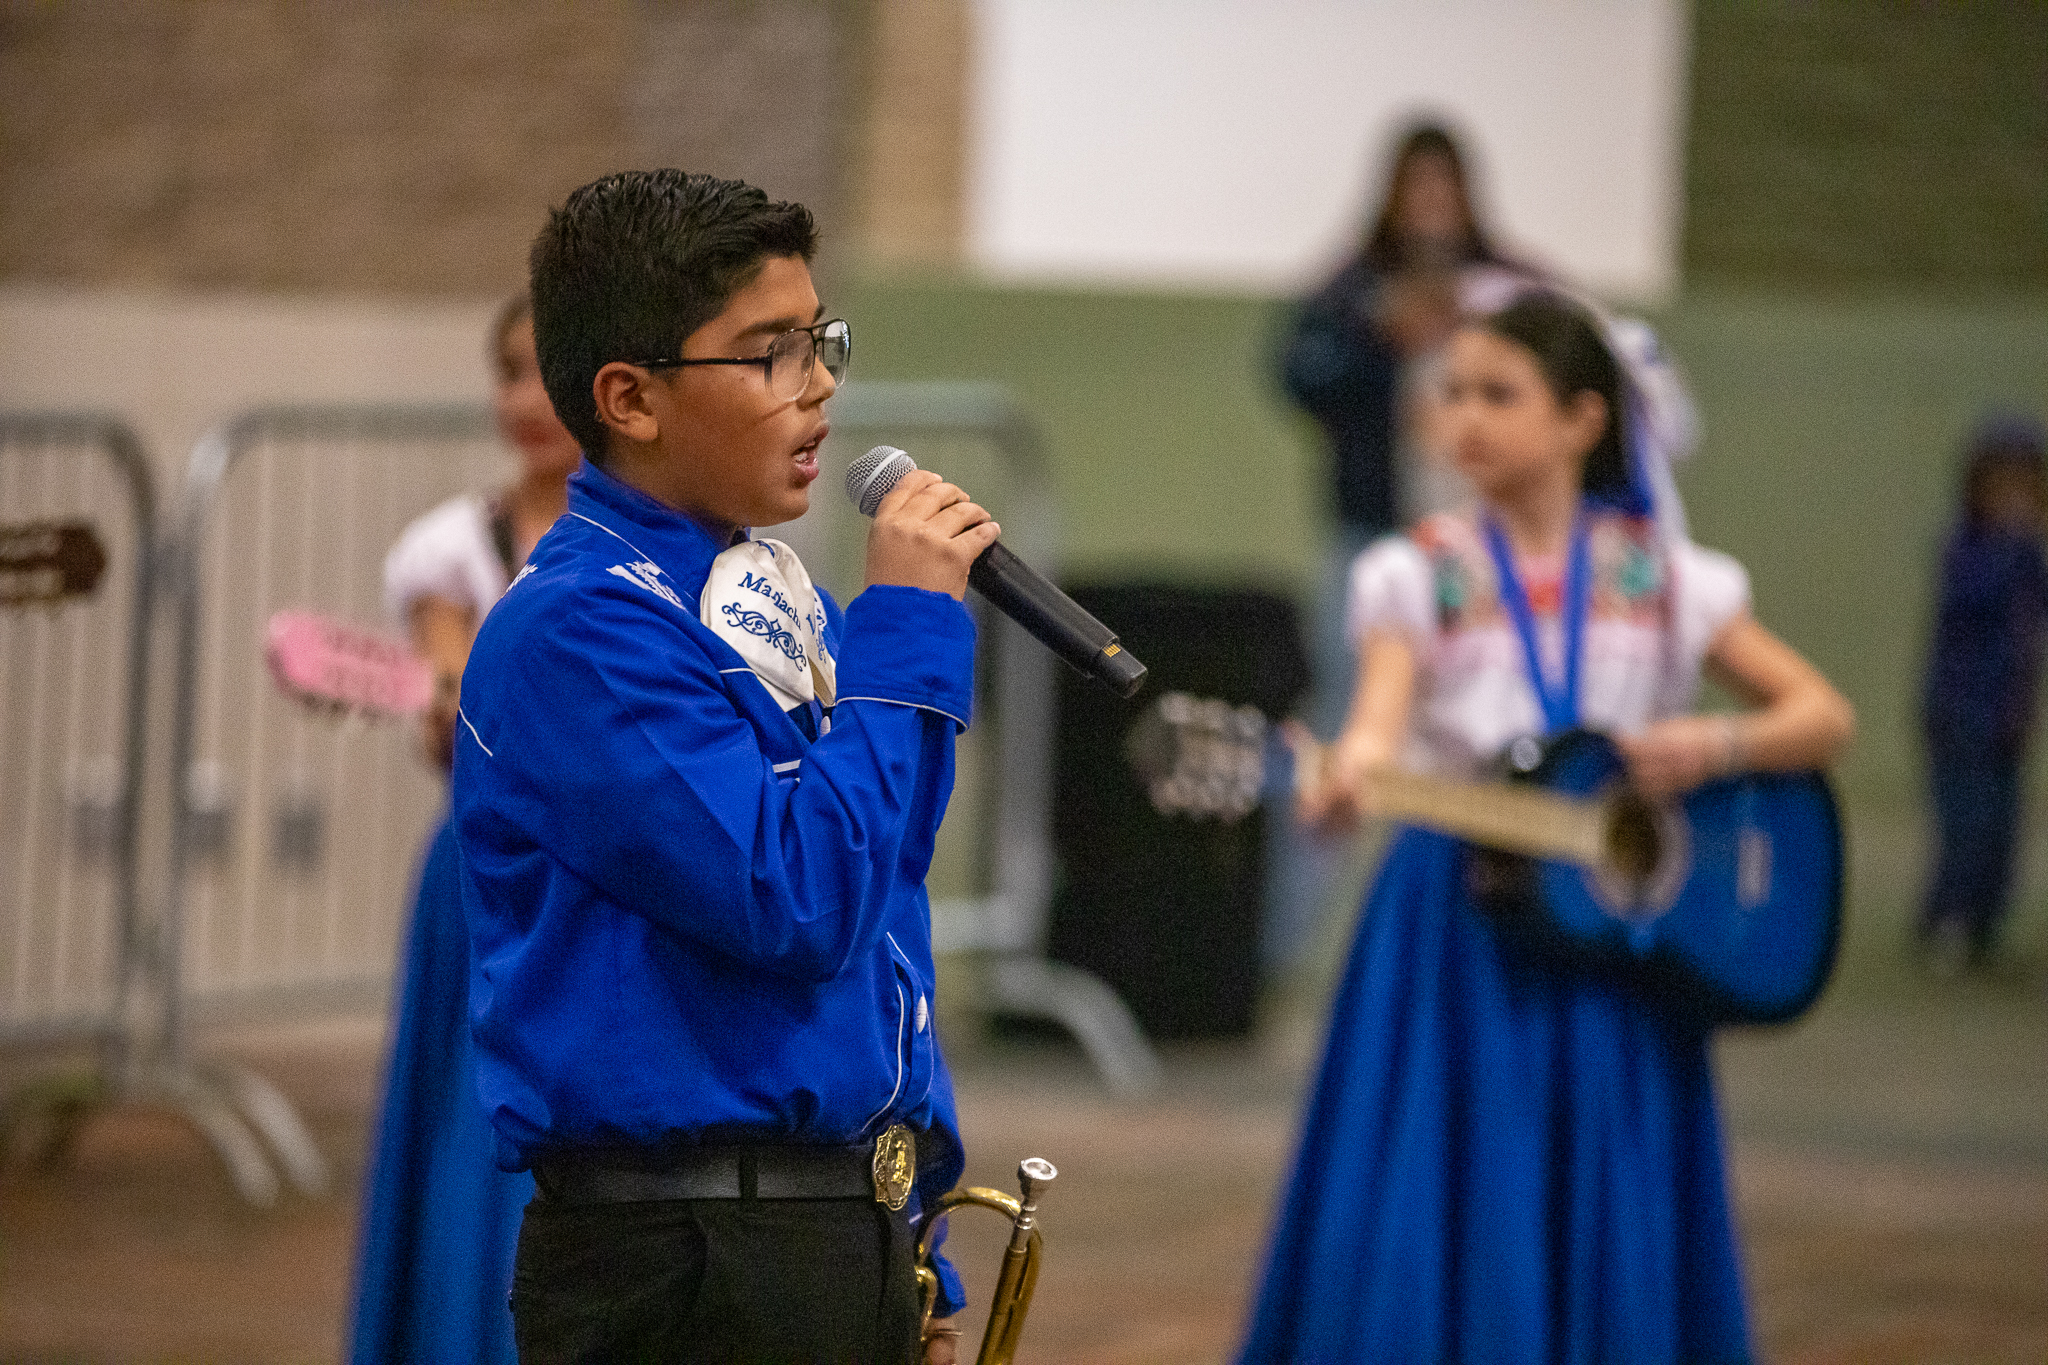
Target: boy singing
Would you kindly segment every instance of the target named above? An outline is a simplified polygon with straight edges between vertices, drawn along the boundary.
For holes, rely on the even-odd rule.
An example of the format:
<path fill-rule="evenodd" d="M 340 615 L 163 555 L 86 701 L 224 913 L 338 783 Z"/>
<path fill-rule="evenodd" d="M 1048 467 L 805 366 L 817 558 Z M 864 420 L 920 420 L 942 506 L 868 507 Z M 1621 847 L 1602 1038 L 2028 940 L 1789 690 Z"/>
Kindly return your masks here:
<path fill-rule="evenodd" d="M 569 483 L 569 507 L 483 624 L 463 679 L 452 796 L 474 952 L 470 1005 L 481 1093 L 503 1167 L 534 1170 L 539 1191 L 522 1224 L 512 1303 L 521 1361 L 907 1361 L 918 1352 L 910 1222 L 917 1198 L 947 1190 L 963 1167 L 951 1087 L 932 1029 L 933 970 L 924 879 L 954 776 L 954 739 L 970 718 L 975 628 L 961 603 L 968 569 L 999 529 L 960 489 L 920 470 L 884 499 L 868 539 L 865 590 L 842 612 L 783 544 L 751 534 L 806 511 L 831 397 L 851 354 L 848 325 L 825 317 L 808 272 L 816 235 L 809 211 L 737 182 L 666 170 L 612 175 L 571 193 L 533 245 L 531 283 L 537 349 L 549 398 L 587 457 Z M 950 1362 L 953 1341 L 941 1321 L 924 1358 Z M 939 1315 L 958 1309 L 959 1283 L 944 1267 Z"/>

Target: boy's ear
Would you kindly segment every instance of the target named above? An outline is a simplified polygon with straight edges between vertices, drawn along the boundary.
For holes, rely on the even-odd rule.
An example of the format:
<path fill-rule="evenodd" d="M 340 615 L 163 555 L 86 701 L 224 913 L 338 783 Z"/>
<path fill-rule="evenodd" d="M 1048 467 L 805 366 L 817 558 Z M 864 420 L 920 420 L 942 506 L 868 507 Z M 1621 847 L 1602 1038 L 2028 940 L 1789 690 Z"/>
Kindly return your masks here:
<path fill-rule="evenodd" d="M 647 369 L 614 360 L 603 366 L 593 378 L 593 397 L 597 416 L 611 430 L 630 443 L 648 443 L 660 438 L 660 420 L 648 389 L 658 381 Z"/>

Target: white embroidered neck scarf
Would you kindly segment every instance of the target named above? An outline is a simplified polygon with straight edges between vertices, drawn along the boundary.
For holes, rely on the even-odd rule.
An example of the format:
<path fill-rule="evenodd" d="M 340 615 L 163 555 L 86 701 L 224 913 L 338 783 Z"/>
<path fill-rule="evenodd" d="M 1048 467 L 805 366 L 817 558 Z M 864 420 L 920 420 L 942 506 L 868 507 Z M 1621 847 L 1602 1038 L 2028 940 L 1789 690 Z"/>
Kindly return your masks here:
<path fill-rule="evenodd" d="M 836 664 L 822 642 L 826 618 L 821 599 L 805 568 L 789 545 L 773 539 L 747 539 L 727 549 L 715 558 L 700 599 L 699 619 L 732 646 L 785 711 L 814 699 L 829 707 L 836 693 Z"/>

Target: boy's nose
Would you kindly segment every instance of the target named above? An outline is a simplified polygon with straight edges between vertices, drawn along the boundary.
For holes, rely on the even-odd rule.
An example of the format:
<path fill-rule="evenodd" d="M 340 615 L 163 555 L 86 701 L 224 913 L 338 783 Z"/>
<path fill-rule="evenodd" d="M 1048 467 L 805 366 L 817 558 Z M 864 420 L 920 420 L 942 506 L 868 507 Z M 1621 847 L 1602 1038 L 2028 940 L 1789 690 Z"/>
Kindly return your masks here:
<path fill-rule="evenodd" d="M 814 359 L 809 383 L 803 396 L 807 404 L 812 402 L 821 403 L 832 397 L 836 391 L 837 381 L 833 379 L 824 363 Z"/>

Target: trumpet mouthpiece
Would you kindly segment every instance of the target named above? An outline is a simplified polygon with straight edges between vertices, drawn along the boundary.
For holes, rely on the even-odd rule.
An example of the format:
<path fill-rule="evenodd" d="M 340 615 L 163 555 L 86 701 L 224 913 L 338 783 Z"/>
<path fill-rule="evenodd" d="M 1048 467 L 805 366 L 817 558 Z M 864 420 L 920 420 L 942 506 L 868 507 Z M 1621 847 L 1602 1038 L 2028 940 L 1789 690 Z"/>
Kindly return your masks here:
<path fill-rule="evenodd" d="M 1040 1187 L 1056 1179 L 1058 1172 L 1052 1163 L 1042 1158 L 1033 1157 L 1022 1160 L 1018 1169 L 1018 1177 L 1025 1204 L 1033 1203 Z"/>

